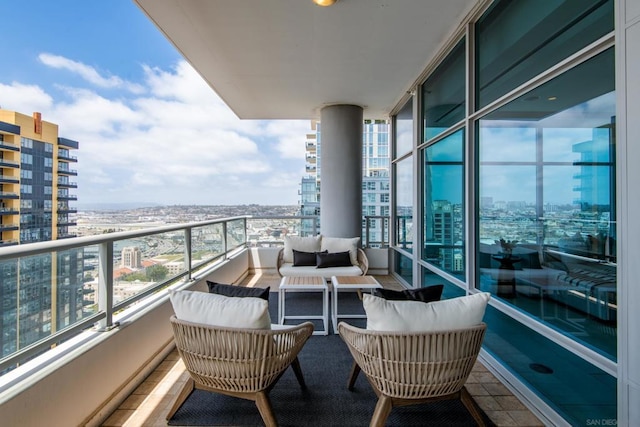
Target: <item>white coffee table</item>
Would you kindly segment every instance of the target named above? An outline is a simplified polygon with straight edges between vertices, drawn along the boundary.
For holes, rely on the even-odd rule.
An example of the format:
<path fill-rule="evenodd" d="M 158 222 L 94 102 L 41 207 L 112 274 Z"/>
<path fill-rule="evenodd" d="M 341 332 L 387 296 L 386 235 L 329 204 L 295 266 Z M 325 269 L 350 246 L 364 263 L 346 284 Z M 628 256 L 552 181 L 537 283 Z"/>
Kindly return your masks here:
<path fill-rule="evenodd" d="M 284 276 L 279 286 L 278 317 L 279 324 L 285 324 L 286 319 L 302 319 L 306 320 L 319 319 L 323 321 L 324 330 L 314 330 L 313 335 L 328 335 L 329 331 L 329 289 L 324 278 L 320 276 L 307 277 L 299 276 Z M 306 315 L 286 315 L 286 292 L 322 292 L 323 296 L 323 307 L 321 316 L 312 314 Z"/>
<path fill-rule="evenodd" d="M 353 291 L 368 290 L 371 292 L 375 289 L 382 288 L 382 287 L 373 276 L 332 276 L 331 280 L 333 285 L 332 308 L 332 321 L 334 329 L 334 333 L 338 333 L 337 328 L 338 322 L 340 318 L 366 318 L 366 315 L 362 314 L 339 313 L 338 306 L 338 296 L 341 291 Z"/>

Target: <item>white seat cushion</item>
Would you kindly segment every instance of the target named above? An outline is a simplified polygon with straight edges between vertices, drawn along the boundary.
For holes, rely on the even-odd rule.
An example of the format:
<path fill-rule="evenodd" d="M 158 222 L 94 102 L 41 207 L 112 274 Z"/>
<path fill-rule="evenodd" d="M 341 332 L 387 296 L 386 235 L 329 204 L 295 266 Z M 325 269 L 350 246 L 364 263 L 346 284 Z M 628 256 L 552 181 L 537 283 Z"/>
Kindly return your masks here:
<path fill-rule="evenodd" d="M 290 263 L 284 263 L 279 270 L 281 276 L 321 276 L 325 278 L 329 278 L 332 276 L 359 276 L 363 274 L 362 270 L 357 266 L 341 267 L 317 268 L 313 266 L 305 266 L 295 267 Z"/>

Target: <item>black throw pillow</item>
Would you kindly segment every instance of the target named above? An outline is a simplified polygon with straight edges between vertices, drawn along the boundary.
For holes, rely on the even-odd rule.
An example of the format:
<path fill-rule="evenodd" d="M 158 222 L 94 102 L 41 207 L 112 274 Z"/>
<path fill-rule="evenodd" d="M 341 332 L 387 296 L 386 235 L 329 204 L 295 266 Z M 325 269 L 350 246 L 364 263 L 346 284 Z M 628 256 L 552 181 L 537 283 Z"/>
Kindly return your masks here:
<path fill-rule="evenodd" d="M 425 302 L 426 303 L 440 300 L 443 291 L 444 285 L 440 284 L 417 289 L 407 289 L 402 291 L 398 291 L 387 289 L 375 289 L 374 296 L 380 297 L 389 300 L 405 300 Z"/>
<path fill-rule="evenodd" d="M 222 284 L 210 281 L 206 281 L 209 289 L 209 293 L 217 294 L 229 297 L 252 297 L 261 298 L 268 301 L 269 297 L 270 287 L 264 288 L 252 288 L 240 286 L 236 286 L 227 284 Z"/>
<path fill-rule="evenodd" d="M 316 264 L 317 268 L 324 268 L 337 267 L 352 266 L 351 261 L 349 250 L 344 252 L 328 253 L 316 253 Z"/>
<path fill-rule="evenodd" d="M 293 248 L 293 267 L 302 266 L 316 266 L 316 252 L 308 252 L 298 251 Z M 326 253 L 329 251 L 324 251 L 320 253 Z"/>

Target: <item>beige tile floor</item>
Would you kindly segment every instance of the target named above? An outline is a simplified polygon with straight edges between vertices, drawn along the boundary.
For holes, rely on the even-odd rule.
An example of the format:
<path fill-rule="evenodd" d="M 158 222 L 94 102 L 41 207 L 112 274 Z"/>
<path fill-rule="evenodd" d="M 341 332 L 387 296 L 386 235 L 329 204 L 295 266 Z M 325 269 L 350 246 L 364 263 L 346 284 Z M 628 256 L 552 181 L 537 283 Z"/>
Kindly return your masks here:
<path fill-rule="evenodd" d="M 177 395 L 188 378 L 187 373 L 177 351 L 173 350 L 156 369 L 108 418 L 101 426 L 105 427 L 167 426 L 166 416 Z M 477 362 L 465 386 L 479 405 L 497 426 L 513 426 L 524 427 L 543 426 L 542 422 L 538 419 L 500 382 L 481 363 Z M 242 285 L 262 287 L 271 286 L 272 290 L 277 289 L 280 278 L 276 275 L 266 275 L 262 276 L 249 276 Z M 375 276 L 384 287 L 400 289 L 401 285 L 391 276 Z"/>

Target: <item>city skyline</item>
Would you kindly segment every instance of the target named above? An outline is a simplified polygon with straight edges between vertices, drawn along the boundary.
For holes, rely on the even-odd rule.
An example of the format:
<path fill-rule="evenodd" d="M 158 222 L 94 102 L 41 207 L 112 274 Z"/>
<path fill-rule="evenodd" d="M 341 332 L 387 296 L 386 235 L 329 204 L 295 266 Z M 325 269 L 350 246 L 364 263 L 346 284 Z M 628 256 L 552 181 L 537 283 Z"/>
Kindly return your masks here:
<path fill-rule="evenodd" d="M 60 134 L 82 143 L 78 154 L 78 205 L 102 203 L 133 203 L 145 205 L 188 204 L 296 204 L 300 176 L 304 173 L 304 137 L 309 125 L 308 121 L 268 121 L 240 120 L 223 102 L 134 4 L 127 0 L 104 2 L 81 2 L 72 0 L 23 2 L 11 0 L 0 3 L 0 14 L 15 17 L 5 23 L 0 53 L 11 60 L 4 62 L 0 83 L 0 107 L 29 115 L 36 111 L 42 113 L 42 119 L 59 124 Z M 17 17 L 29 17 L 28 23 Z"/>

